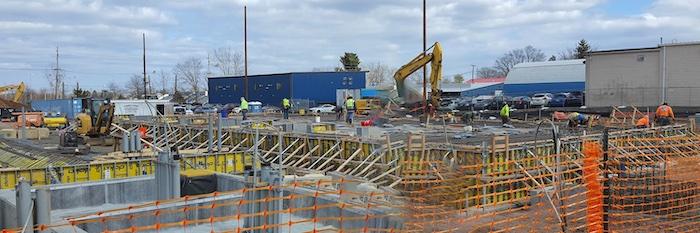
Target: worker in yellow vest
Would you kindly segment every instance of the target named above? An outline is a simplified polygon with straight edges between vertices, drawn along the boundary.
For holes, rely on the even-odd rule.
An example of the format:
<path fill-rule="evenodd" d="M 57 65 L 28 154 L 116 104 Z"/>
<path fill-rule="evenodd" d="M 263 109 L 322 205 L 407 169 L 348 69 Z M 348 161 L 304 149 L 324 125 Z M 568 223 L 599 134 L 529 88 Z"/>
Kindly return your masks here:
<path fill-rule="evenodd" d="M 509 123 L 510 121 L 510 109 L 508 104 L 506 103 L 504 103 L 504 104 L 500 111 L 500 115 L 502 122 L 503 125 L 505 125 Z"/>
<path fill-rule="evenodd" d="M 241 112 L 243 117 L 242 120 L 247 120 L 247 114 L 249 107 L 248 109 L 248 104 L 247 100 L 243 97 L 241 97 L 240 100 L 241 101 L 240 106 Z"/>
<path fill-rule="evenodd" d="M 354 112 L 355 112 L 355 101 L 352 96 L 348 96 L 345 102 L 346 113 L 347 113 L 346 121 L 348 124 L 352 124 Z"/>
<path fill-rule="evenodd" d="M 283 118 L 285 119 L 289 119 L 289 112 L 291 108 L 291 104 L 289 99 L 287 98 L 283 98 L 282 102 L 282 106 Z"/>

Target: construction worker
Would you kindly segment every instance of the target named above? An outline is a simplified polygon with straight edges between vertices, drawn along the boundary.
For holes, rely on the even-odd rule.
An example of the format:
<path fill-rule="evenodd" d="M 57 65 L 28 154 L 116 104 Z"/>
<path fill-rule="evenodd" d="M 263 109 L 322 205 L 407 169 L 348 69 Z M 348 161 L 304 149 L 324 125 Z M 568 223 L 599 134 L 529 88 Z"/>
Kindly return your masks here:
<path fill-rule="evenodd" d="M 240 106 L 241 112 L 243 117 L 242 120 L 247 120 L 248 104 L 247 100 L 243 97 L 241 97 L 240 100 L 241 101 Z"/>
<path fill-rule="evenodd" d="M 587 123 L 588 123 L 589 117 L 584 114 L 582 114 L 577 112 L 573 112 L 568 114 L 570 115 L 567 117 L 569 120 L 569 127 L 578 127 L 579 125 L 583 125 Z"/>
<path fill-rule="evenodd" d="M 510 121 L 510 109 L 507 103 L 504 103 L 504 104 L 500 111 L 500 115 L 502 122 L 503 125 L 505 125 L 509 123 Z"/>
<path fill-rule="evenodd" d="M 656 111 L 655 118 L 656 123 L 660 125 L 661 126 L 670 125 L 674 120 L 675 122 L 675 116 L 672 109 L 668 104 L 668 103 L 664 102 L 661 106 L 658 107 Z"/>
<path fill-rule="evenodd" d="M 289 119 L 289 112 L 291 108 L 291 104 L 289 99 L 287 98 L 283 98 L 282 102 L 282 106 L 283 118 L 285 119 Z"/>
<path fill-rule="evenodd" d="M 637 119 L 636 125 L 635 123 L 636 128 L 648 128 L 650 126 L 649 117 L 648 115 L 644 115 L 643 117 L 638 120 Z"/>
<path fill-rule="evenodd" d="M 345 102 L 346 113 L 347 113 L 346 121 L 348 124 L 352 124 L 354 112 L 355 112 L 355 101 L 352 96 L 348 96 Z"/>

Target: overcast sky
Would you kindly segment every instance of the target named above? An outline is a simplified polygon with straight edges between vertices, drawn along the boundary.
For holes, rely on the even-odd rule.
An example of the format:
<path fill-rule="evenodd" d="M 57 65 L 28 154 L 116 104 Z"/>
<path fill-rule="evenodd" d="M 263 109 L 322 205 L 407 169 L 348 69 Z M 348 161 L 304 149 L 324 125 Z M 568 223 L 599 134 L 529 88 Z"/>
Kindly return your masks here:
<path fill-rule="evenodd" d="M 148 70 L 170 70 L 179 61 L 192 56 L 202 58 L 205 65 L 207 52 L 219 47 L 229 47 L 243 51 L 243 0 L 130 0 L 108 1 L 52 0 L 48 1 L 2 0 L 0 4 L 0 84 L 15 83 L 22 80 L 34 88 L 48 87 L 44 74 L 54 66 L 56 45 L 60 50 L 60 67 L 66 70 L 66 89 L 73 88 L 75 81 L 90 89 L 102 89 L 110 82 L 124 83 L 131 75 L 142 72 L 141 49 L 141 34 L 146 32 Z M 542 50 L 549 56 L 568 48 L 573 48 L 578 40 L 585 38 L 598 50 L 655 46 L 662 35 L 666 42 L 700 40 L 700 4 L 692 0 L 428 0 L 428 42 L 440 41 L 445 49 L 444 74 L 470 73 L 471 65 L 490 66 L 495 58 L 511 49 L 531 45 Z M 356 52 L 364 64 L 379 62 L 398 68 L 422 50 L 422 0 L 248 0 L 249 74 L 301 71 L 337 66 L 339 55 L 346 51 Z"/>

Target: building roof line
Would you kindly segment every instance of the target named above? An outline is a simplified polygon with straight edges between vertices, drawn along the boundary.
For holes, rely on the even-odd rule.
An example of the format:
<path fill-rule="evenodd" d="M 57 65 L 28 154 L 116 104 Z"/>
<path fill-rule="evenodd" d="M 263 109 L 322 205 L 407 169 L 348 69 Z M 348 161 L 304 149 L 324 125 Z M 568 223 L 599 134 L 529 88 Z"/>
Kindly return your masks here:
<path fill-rule="evenodd" d="M 247 78 L 264 76 L 278 75 L 282 75 L 301 74 L 307 74 L 314 73 L 312 74 L 321 73 L 362 73 L 362 72 L 366 73 L 370 71 L 368 71 L 362 70 L 364 71 L 342 71 L 338 72 L 334 71 L 329 71 L 309 72 L 292 72 L 276 73 L 262 74 L 248 75 Z M 245 76 L 239 75 L 221 75 L 217 76 L 210 76 L 206 77 L 209 79 L 228 78 L 242 78 Z"/>

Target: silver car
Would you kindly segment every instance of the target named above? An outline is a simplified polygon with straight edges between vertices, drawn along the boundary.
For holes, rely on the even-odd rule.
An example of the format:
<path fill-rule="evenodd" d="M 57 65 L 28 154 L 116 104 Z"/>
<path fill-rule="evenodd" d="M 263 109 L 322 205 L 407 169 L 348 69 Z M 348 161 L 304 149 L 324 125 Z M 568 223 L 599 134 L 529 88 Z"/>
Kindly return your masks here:
<path fill-rule="evenodd" d="M 532 96 L 530 105 L 533 106 L 546 106 L 553 97 L 554 96 L 550 93 L 537 93 Z"/>

